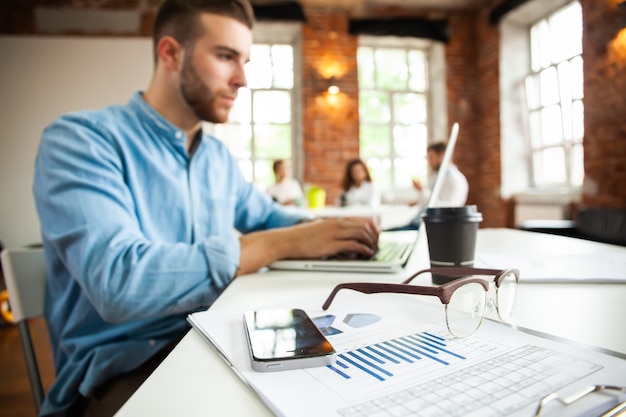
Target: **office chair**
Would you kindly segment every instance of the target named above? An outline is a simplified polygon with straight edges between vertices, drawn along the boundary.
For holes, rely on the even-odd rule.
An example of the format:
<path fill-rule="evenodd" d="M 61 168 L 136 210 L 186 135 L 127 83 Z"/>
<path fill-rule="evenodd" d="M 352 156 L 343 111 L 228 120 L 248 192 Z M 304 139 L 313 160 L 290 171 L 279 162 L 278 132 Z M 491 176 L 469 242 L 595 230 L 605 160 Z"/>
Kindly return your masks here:
<path fill-rule="evenodd" d="M 577 211 L 575 220 L 563 220 L 559 221 L 543 220 L 527 220 L 520 225 L 520 229 L 530 231 L 560 235 L 619 245 L 626 246 L 626 210 L 617 208 L 591 207 L 580 206 Z"/>
<path fill-rule="evenodd" d="M 0 258 L 6 286 L 9 294 L 9 301 L 14 321 L 17 325 L 28 373 L 29 380 L 36 410 L 38 414 L 44 398 L 44 393 L 27 319 L 43 315 L 44 307 L 45 281 L 45 262 L 43 248 L 24 248 L 6 248 L 0 254 Z"/>

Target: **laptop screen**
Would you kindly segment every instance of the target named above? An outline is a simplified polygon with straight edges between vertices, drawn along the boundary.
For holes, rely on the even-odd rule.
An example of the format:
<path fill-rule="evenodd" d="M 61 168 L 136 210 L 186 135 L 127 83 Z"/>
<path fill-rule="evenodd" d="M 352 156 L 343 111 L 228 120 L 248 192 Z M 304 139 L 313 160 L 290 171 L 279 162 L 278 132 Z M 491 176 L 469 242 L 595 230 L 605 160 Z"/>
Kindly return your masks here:
<path fill-rule="evenodd" d="M 444 156 L 440 165 L 434 185 L 427 203 L 425 207 L 435 207 L 437 204 L 445 176 L 451 164 L 452 155 L 454 152 L 459 132 L 459 125 L 456 121 L 452 127 L 445 151 Z"/>

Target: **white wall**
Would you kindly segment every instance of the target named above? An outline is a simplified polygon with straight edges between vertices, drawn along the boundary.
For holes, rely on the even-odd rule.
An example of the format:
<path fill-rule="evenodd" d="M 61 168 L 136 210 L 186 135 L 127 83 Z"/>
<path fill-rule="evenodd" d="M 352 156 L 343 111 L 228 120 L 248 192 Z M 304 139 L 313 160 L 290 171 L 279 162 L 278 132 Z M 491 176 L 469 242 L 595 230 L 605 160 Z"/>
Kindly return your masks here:
<path fill-rule="evenodd" d="M 7 246 L 17 246 L 41 241 L 39 226 L 32 194 L 33 165 L 42 130 L 59 115 L 68 111 L 99 107 L 127 102 L 134 91 L 146 89 L 152 74 L 152 63 L 151 40 L 147 38 L 96 38 L 0 36 L 0 240 Z"/>

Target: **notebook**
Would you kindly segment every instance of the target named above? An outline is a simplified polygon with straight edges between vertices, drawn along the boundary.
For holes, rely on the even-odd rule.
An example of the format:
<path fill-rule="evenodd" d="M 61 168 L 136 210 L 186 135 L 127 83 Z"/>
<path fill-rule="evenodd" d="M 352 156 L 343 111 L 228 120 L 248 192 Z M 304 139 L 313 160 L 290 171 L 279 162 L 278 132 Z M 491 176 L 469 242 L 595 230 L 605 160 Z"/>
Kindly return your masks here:
<path fill-rule="evenodd" d="M 378 273 L 385 272 L 392 273 L 402 270 L 409 259 L 419 240 L 420 232 L 425 228 L 421 228 L 413 233 L 387 232 L 382 232 L 379 237 L 379 249 L 375 256 L 369 259 L 293 259 L 276 261 L 268 266 L 273 269 L 344 272 L 367 272 Z M 453 123 L 440 168 L 429 198 L 426 204 L 421 211 L 428 207 L 436 206 L 446 172 L 449 168 L 459 132 L 459 123 Z"/>

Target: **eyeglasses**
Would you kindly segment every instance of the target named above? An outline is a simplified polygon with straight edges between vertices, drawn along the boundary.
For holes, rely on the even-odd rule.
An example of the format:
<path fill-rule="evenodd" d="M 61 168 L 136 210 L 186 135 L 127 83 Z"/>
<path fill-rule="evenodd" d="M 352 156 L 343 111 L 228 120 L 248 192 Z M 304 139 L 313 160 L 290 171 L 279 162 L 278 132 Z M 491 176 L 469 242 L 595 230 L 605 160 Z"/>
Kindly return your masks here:
<path fill-rule="evenodd" d="M 327 310 L 338 292 L 342 289 L 349 289 L 367 294 L 382 293 L 395 293 L 421 295 L 430 295 L 438 297 L 445 306 L 446 322 L 448 330 L 453 336 L 461 338 L 471 336 L 478 328 L 482 322 L 486 308 L 492 310 L 494 306 L 501 321 L 508 321 L 513 313 L 516 295 L 516 290 L 519 279 L 519 271 L 515 269 L 502 270 L 460 267 L 443 267 L 421 270 L 405 280 L 402 284 L 359 282 L 338 284 L 332 291 L 321 309 Z M 408 285 L 413 279 L 424 273 L 435 273 L 452 278 L 454 280 L 439 286 L 426 286 Z M 493 276 L 496 289 L 496 297 L 487 299 L 487 293 L 490 287 L 490 281 L 478 276 Z"/>
<path fill-rule="evenodd" d="M 563 405 L 567 406 L 575 402 L 588 395 L 596 392 L 615 391 L 618 393 L 626 393 L 626 387 L 606 385 L 593 385 L 584 388 L 577 392 L 565 397 L 560 396 L 558 393 L 552 393 L 544 397 L 540 400 L 539 405 L 533 417 L 540 417 L 541 413 L 548 403 L 555 401 L 557 401 Z M 623 401 L 607 411 L 597 416 L 600 417 L 615 417 L 625 415 L 622 413 L 626 412 L 626 401 Z"/>

